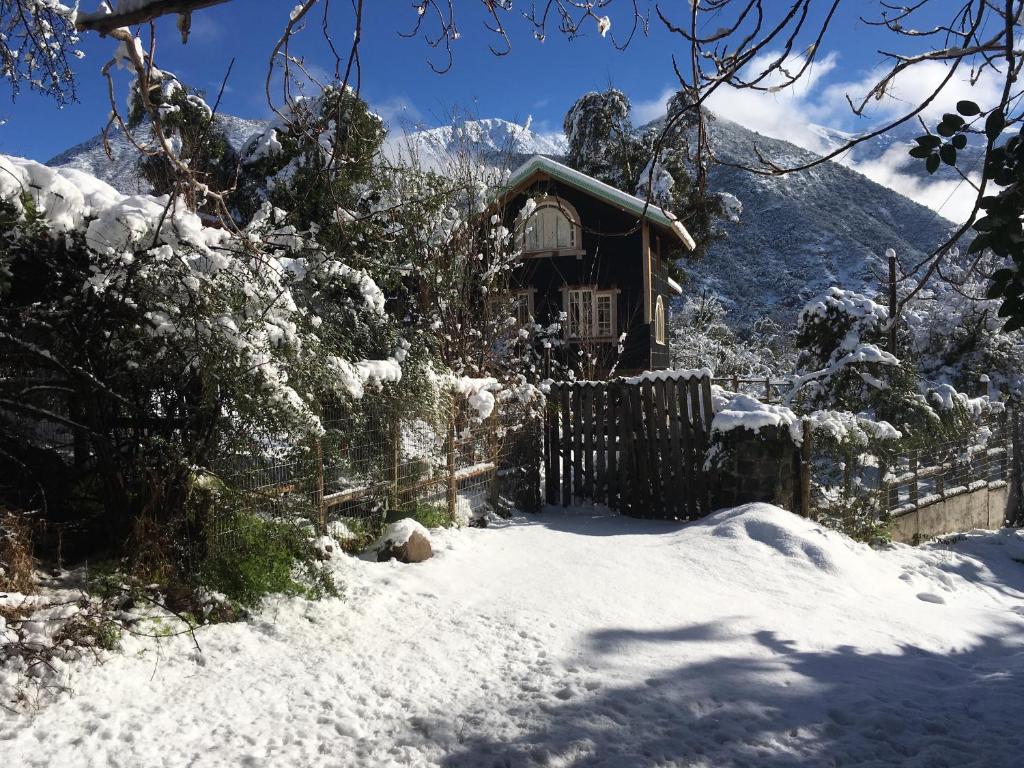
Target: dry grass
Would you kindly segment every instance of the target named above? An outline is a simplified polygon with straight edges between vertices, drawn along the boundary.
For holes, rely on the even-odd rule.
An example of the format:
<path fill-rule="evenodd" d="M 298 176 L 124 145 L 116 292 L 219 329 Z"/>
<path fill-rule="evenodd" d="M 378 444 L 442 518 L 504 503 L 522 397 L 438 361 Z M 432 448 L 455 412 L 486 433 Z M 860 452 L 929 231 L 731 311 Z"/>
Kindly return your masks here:
<path fill-rule="evenodd" d="M 0 591 L 28 593 L 34 591 L 33 571 L 35 567 L 35 559 L 33 555 L 33 533 L 31 524 L 25 516 L 5 510 L 0 510 Z"/>

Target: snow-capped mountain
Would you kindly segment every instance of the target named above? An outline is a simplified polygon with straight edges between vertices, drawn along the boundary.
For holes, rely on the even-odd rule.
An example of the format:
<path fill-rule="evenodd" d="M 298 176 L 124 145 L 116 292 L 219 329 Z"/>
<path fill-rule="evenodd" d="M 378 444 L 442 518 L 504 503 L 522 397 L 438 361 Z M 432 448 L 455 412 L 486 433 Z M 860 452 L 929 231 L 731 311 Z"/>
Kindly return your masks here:
<path fill-rule="evenodd" d="M 110 184 L 123 193 L 134 194 L 148 192 L 148 185 L 137 170 L 140 154 L 138 150 L 120 130 L 112 130 L 109 138 L 110 158 L 106 153 L 102 134 L 98 134 L 50 159 L 45 164 L 55 167 L 72 167 L 88 173 Z M 262 130 L 265 122 L 218 114 L 215 118 L 217 125 L 225 131 L 231 143 L 236 149 L 240 149 L 252 134 Z"/>
<path fill-rule="evenodd" d="M 892 246 L 907 264 L 923 257 L 947 232 L 951 224 L 934 212 L 840 164 L 830 162 L 798 174 L 772 178 L 753 174 L 727 164 L 755 164 L 755 149 L 782 164 L 794 164 L 814 156 L 786 141 L 768 138 L 725 119 L 711 121 L 711 138 L 717 158 L 723 162 L 711 171 L 712 190 L 734 194 L 744 206 L 738 222 L 725 222 L 725 237 L 713 243 L 704 260 L 688 268 L 692 278 L 687 290 L 717 293 L 729 309 L 734 324 L 742 326 L 765 314 L 774 317 L 785 328 L 792 327 L 800 306 L 832 284 L 872 292 L 880 287 L 883 251 Z M 415 152 L 421 161 L 442 160 L 464 149 L 486 158 L 541 154 L 559 156 L 566 152 L 565 138 L 539 134 L 524 126 L 500 119 L 484 119 L 393 136 L 390 141 Z M 105 156 L 100 136 L 89 140 L 48 161 L 50 165 L 76 167 L 98 176 L 125 192 L 145 191 L 135 168 L 136 151 L 122 136 L 112 137 L 113 163 Z M 263 127 L 260 122 L 224 115 L 218 117 L 236 147 L 241 147 L 249 136 Z M 877 140 L 862 151 L 878 154 L 913 139 L 897 135 Z M 831 132 L 836 142 L 842 138 L 838 132 Z"/>
<path fill-rule="evenodd" d="M 710 122 L 711 142 L 720 164 L 713 166 L 709 179 L 713 191 L 733 193 L 744 205 L 739 223 L 725 222 L 726 237 L 712 244 L 706 257 L 691 268 L 694 289 L 706 289 L 719 295 L 731 311 L 733 321 L 740 325 L 767 313 L 791 328 L 801 305 L 832 285 L 873 292 L 879 289 L 884 271 L 882 257 L 887 248 L 894 248 L 904 263 L 914 263 L 941 241 L 951 228 L 950 222 L 925 207 L 833 161 L 799 173 L 776 177 L 757 175 L 730 165 L 756 165 L 755 145 L 760 153 L 786 167 L 812 159 L 815 155 L 788 142 L 768 138 L 723 118 Z"/>
<path fill-rule="evenodd" d="M 389 138 L 389 145 L 397 157 L 414 157 L 427 167 L 443 167 L 447 160 L 462 153 L 466 153 L 503 164 L 537 154 L 553 156 L 563 156 L 567 150 L 566 138 L 561 134 L 541 134 L 532 130 L 529 121 L 524 125 L 497 118 L 466 120 L 450 126 L 444 126 L 401 133 L 393 132 Z"/>

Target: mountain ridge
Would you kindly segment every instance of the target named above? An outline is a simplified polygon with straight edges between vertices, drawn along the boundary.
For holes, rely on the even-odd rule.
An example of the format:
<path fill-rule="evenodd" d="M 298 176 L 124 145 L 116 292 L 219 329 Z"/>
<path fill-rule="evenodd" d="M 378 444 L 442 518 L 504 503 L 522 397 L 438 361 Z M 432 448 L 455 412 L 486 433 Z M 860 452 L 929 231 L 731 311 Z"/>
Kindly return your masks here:
<path fill-rule="evenodd" d="M 702 261 L 682 265 L 690 278 L 688 293 L 708 292 L 718 296 L 729 311 L 729 322 L 740 328 L 768 315 L 785 328 L 792 328 L 800 307 L 832 284 L 873 293 L 880 287 L 883 251 L 892 246 L 906 262 L 919 260 L 945 237 L 952 224 L 925 207 L 839 163 L 827 162 L 801 173 L 782 176 L 760 176 L 734 166 L 754 164 L 756 150 L 781 165 L 798 165 L 817 156 L 791 143 L 762 135 L 723 118 L 714 118 L 709 125 L 712 148 L 723 163 L 713 165 L 708 179 L 712 191 L 733 193 L 744 206 L 738 222 L 726 221 L 722 223 L 723 237 L 712 243 Z M 564 139 L 536 134 L 527 127 L 495 117 L 406 133 L 389 140 L 406 151 L 441 167 L 444 159 L 465 149 L 496 162 L 499 157 L 507 164 L 537 153 L 559 157 L 566 152 Z M 75 167 L 95 175 L 126 193 L 145 192 L 144 183 L 135 168 L 138 152 L 122 135 L 114 134 L 110 141 L 113 160 L 107 158 L 99 135 L 77 145 L 47 161 L 49 165 Z M 219 114 L 216 119 L 237 149 L 266 123 Z M 884 152 L 903 139 L 897 137 L 878 143 L 877 150 Z"/>

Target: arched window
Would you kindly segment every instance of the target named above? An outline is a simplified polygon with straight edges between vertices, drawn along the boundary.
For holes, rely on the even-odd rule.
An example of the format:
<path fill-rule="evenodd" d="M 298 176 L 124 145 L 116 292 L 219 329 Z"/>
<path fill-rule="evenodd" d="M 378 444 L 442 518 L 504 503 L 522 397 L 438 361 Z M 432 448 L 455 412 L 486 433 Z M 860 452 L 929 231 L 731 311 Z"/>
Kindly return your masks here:
<path fill-rule="evenodd" d="M 666 316 L 663 298 L 660 294 L 656 299 L 655 312 L 655 339 L 657 344 L 666 344 Z"/>
<path fill-rule="evenodd" d="M 539 202 L 536 208 L 526 221 L 522 235 L 522 249 L 527 252 L 575 249 L 579 248 L 579 220 L 574 208 L 565 201 L 557 198 L 545 198 Z"/>

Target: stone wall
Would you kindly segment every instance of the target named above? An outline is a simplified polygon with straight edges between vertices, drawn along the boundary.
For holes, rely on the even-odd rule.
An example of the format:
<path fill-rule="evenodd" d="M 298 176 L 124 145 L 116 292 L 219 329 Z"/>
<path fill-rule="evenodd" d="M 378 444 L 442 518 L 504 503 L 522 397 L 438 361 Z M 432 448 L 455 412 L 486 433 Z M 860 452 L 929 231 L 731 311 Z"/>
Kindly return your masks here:
<path fill-rule="evenodd" d="M 711 496 L 713 509 L 719 509 L 754 502 L 772 503 L 789 510 L 794 510 L 795 471 L 794 466 L 797 450 L 787 432 L 779 428 L 765 428 L 755 432 L 744 429 L 736 429 L 714 436 L 714 470 L 711 474 Z"/>

